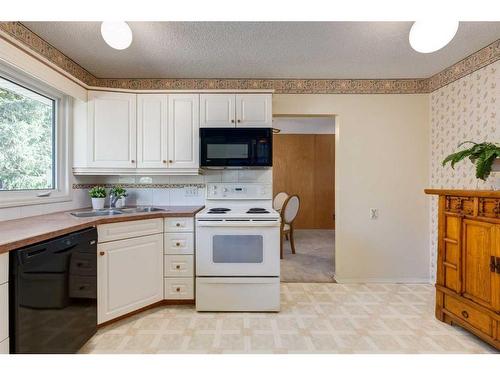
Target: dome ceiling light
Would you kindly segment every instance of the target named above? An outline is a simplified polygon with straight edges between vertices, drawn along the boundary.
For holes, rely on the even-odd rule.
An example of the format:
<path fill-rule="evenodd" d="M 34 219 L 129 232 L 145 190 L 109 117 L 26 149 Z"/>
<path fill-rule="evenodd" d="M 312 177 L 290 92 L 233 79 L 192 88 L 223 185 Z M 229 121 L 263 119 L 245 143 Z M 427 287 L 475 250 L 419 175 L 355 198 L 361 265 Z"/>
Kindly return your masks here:
<path fill-rule="evenodd" d="M 102 22 L 101 27 L 101 33 L 104 40 L 108 45 L 115 49 L 122 50 L 127 48 L 131 45 L 133 37 L 132 36 L 132 32 L 129 26 L 126 22 Z"/>
<path fill-rule="evenodd" d="M 409 42 L 413 49 L 421 53 L 429 53 L 437 51 L 447 45 L 453 38 L 458 30 L 459 22 L 457 21 L 442 20 L 440 21 L 416 21 L 412 26 L 409 35 Z"/>

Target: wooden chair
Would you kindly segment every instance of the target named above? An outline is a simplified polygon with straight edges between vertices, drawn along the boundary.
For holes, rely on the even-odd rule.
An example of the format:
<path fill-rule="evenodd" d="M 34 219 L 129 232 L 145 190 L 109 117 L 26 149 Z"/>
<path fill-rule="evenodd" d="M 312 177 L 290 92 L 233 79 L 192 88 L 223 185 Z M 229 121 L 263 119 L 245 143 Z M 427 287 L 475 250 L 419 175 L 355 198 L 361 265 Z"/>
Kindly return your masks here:
<path fill-rule="evenodd" d="M 296 195 L 292 195 L 287 198 L 284 203 L 282 209 L 280 213 L 281 217 L 280 242 L 280 258 L 283 259 L 284 255 L 284 237 L 289 238 L 292 250 L 292 254 L 295 254 L 294 233 L 293 223 L 298 213 L 300 206 L 300 198 Z"/>
<path fill-rule="evenodd" d="M 281 212 L 281 210 L 285 202 L 289 196 L 286 192 L 280 192 L 274 197 L 273 202 L 273 207 L 276 211 Z"/>

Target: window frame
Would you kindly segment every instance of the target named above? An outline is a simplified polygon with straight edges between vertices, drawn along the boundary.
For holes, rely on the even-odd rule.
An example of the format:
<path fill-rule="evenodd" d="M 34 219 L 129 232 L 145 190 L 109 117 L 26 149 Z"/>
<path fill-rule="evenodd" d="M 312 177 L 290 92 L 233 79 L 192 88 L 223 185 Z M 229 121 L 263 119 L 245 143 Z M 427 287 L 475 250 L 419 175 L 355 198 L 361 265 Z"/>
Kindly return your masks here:
<path fill-rule="evenodd" d="M 53 149 L 54 153 L 53 157 L 55 166 L 54 171 L 54 188 L 50 189 L 20 190 L 0 191 L 0 208 L 63 202 L 72 200 L 71 176 L 68 169 L 71 164 L 70 156 L 72 100 L 69 96 L 55 89 L 49 85 L 24 72 L 0 63 L 0 76 L 12 82 L 32 91 L 55 101 L 54 109 L 55 117 L 52 141 L 54 145 Z"/>

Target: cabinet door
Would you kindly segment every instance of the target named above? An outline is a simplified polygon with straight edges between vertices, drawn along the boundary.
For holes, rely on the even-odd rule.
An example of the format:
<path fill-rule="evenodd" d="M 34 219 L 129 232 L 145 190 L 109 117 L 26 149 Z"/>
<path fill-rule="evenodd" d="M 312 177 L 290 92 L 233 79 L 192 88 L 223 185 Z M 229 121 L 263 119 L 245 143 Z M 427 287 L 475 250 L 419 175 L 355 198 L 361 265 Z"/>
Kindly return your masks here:
<path fill-rule="evenodd" d="M 491 257 L 495 256 L 496 238 L 497 226 L 490 223 L 464 219 L 464 230 L 463 239 L 463 296 L 472 300 L 489 308 L 495 308 L 498 303 L 498 275 L 490 267 L 491 261 Z"/>
<path fill-rule="evenodd" d="M 235 127 L 235 94 L 200 94 L 200 127 Z"/>
<path fill-rule="evenodd" d="M 89 123 L 88 146 L 88 159 L 90 167 L 119 168 L 131 168 L 135 167 L 136 151 L 136 94 L 89 91 L 89 112 L 88 119 Z"/>
<path fill-rule="evenodd" d="M 169 168 L 199 168 L 199 94 L 170 94 L 168 100 L 169 104 L 168 119 L 168 142 Z"/>
<path fill-rule="evenodd" d="M 272 94 L 236 94 L 236 111 L 237 127 L 272 127 Z"/>
<path fill-rule="evenodd" d="M 167 151 L 168 139 L 167 134 L 168 130 L 167 123 L 168 95 L 154 94 L 140 94 L 137 98 L 137 168 L 166 168 L 168 156 Z"/>
<path fill-rule="evenodd" d="M 98 244 L 98 324 L 102 323 L 159 301 L 163 299 L 163 238 L 161 234 L 147 236 Z"/>

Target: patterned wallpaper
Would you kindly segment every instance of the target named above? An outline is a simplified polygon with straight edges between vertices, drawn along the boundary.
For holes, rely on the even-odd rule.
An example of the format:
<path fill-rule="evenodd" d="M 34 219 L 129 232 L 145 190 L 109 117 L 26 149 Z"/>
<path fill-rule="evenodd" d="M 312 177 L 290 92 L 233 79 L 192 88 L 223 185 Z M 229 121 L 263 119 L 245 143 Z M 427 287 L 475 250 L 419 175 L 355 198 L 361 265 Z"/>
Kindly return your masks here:
<path fill-rule="evenodd" d="M 476 179 L 474 175 L 474 167 L 470 162 L 466 161 L 456 165 L 454 171 L 450 166 L 442 167 L 441 162 L 447 155 L 455 151 L 459 143 L 465 140 L 480 142 L 485 141 L 500 142 L 500 60 L 431 93 L 430 97 L 431 153 L 430 184 L 432 188 L 481 189 L 491 189 L 491 183 Z M 431 237 L 430 241 L 431 255 L 431 275 L 435 279 L 437 246 L 437 197 L 433 196 L 431 204 Z"/>

